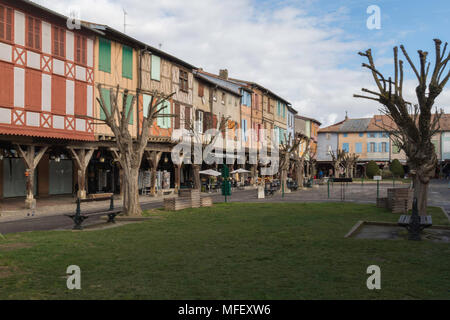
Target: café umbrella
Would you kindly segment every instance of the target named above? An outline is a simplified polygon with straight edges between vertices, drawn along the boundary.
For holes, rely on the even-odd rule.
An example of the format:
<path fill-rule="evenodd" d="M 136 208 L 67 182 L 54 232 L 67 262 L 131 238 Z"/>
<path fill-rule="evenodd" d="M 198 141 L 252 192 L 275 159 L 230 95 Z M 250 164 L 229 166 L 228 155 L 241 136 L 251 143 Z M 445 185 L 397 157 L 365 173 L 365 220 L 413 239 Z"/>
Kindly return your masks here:
<path fill-rule="evenodd" d="M 231 174 L 234 174 L 239 173 L 237 174 L 246 173 L 250 173 L 250 171 L 240 168 L 239 169 L 232 171 Z"/>
<path fill-rule="evenodd" d="M 213 176 L 217 176 L 216 177 L 221 175 L 221 173 L 217 171 L 210 169 L 206 170 L 205 170 L 198 172 L 201 174 Z"/>

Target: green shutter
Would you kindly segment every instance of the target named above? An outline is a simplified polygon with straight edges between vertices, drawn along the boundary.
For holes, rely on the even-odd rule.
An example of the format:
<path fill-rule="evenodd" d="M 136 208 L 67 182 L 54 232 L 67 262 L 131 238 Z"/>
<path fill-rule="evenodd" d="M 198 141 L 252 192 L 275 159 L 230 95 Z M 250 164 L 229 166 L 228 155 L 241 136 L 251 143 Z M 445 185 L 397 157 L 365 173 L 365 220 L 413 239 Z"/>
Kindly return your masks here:
<path fill-rule="evenodd" d="M 151 79 L 154 80 L 160 81 L 160 75 L 161 61 L 160 57 L 153 55 L 151 57 Z"/>
<path fill-rule="evenodd" d="M 143 107 L 144 117 L 148 117 L 149 109 L 149 105 L 151 102 L 152 97 L 151 95 L 143 94 Z"/>
<path fill-rule="evenodd" d="M 133 49 L 130 47 L 124 45 L 122 51 L 123 55 L 122 60 L 122 76 L 125 78 L 132 79 L 133 77 Z"/>
<path fill-rule="evenodd" d="M 106 72 L 111 73 L 111 42 L 108 40 L 103 38 L 99 38 L 99 70 L 102 71 Z"/>
<path fill-rule="evenodd" d="M 164 118 L 159 116 L 165 113 L 165 109 L 158 113 L 157 122 L 157 126 L 161 128 L 164 128 Z M 164 108 L 164 103 L 161 103 L 156 106 L 156 110 L 160 110 L 163 106 Z"/>
<path fill-rule="evenodd" d="M 102 88 L 101 91 L 102 96 L 108 110 L 111 112 L 110 93 L 110 90 L 108 89 Z M 99 105 L 100 109 L 100 119 L 102 120 L 106 120 L 106 115 L 101 107 Z"/>
<path fill-rule="evenodd" d="M 131 107 L 132 100 L 134 97 L 134 96 L 129 94 L 127 97 L 126 106 L 126 115 L 127 115 Z M 134 117 L 134 112 L 132 112 L 130 117 L 129 124 L 131 124 L 132 126 Z"/>
<path fill-rule="evenodd" d="M 162 113 L 165 115 L 169 115 L 171 111 L 170 108 L 170 102 L 168 101 L 164 101 L 163 104 L 164 107 L 165 105 L 165 108 Z M 169 117 L 164 117 L 163 120 L 163 127 L 167 129 L 171 127 L 171 118 Z"/>

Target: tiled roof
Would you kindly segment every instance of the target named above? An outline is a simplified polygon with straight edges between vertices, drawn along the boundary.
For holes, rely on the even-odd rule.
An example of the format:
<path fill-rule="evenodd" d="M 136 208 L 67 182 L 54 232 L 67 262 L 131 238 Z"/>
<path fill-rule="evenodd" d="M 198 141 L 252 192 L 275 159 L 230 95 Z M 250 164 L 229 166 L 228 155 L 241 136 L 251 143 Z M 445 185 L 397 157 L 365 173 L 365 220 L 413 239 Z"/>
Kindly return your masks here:
<path fill-rule="evenodd" d="M 384 129 L 387 131 L 391 131 L 396 129 L 397 127 L 395 123 L 389 116 L 385 115 L 375 115 L 371 120 L 371 121 L 367 129 L 367 131 L 381 131 Z M 450 131 L 450 114 L 443 114 L 439 122 L 440 127 L 440 131 Z"/>
<path fill-rule="evenodd" d="M 367 131 L 367 128 L 370 122 L 371 122 L 371 118 L 363 118 L 361 119 L 346 119 L 342 124 L 339 129 L 340 132 L 363 132 Z"/>
<path fill-rule="evenodd" d="M 237 95 L 241 96 L 240 91 L 241 86 L 233 82 L 228 81 L 220 78 L 216 76 L 213 76 L 209 74 L 199 71 L 194 71 L 194 75 L 198 77 L 216 85 L 221 88 L 231 92 Z"/>
<path fill-rule="evenodd" d="M 309 117 L 299 115 L 295 115 L 295 119 L 296 118 L 304 120 L 308 120 L 316 123 L 320 126 L 321 124 L 322 123 L 317 120 L 313 118 L 309 118 Z"/>
<path fill-rule="evenodd" d="M 337 123 L 324 128 L 319 129 L 319 133 L 337 132 L 339 132 L 339 130 L 342 124 L 345 120 L 342 121 Z"/>

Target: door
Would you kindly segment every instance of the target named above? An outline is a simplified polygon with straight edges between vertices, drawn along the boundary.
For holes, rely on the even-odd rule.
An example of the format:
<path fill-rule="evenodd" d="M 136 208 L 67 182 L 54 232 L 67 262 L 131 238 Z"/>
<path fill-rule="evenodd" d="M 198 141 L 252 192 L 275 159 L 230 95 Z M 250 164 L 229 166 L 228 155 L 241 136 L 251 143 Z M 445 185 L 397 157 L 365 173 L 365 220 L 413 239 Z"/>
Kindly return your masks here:
<path fill-rule="evenodd" d="M 73 176 L 72 169 L 72 160 L 60 160 L 60 163 L 53 160 L 49 160 L 49 195 L 70 194 L 72 193 L 72 180 Z"/>
<path fill-rule="evenodd" d="M 26 197 L 26 187 L 25 166 L 23 158 L 4 158 L 3 163 L 3 197 L 7 198 L 14 197 Z M 37 185 L 37 173 L 35 170 L 34 181 L 34 195 L 36 195 Z"/>

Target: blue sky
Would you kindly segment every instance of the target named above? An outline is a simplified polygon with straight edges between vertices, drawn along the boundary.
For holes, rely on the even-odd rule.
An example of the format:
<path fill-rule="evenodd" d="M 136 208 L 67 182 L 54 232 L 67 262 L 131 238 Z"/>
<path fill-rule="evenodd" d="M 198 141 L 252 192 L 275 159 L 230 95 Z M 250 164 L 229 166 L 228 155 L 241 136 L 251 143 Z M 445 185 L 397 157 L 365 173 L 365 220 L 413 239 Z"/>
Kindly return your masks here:
<path fill-rule="evenodd" d="M 149 1 L 134 0 L 34 0 L 39 3 L 64 14 L 68 14 L 68 7 L 78 7 L 82 19 L 106 24 L 123 31 L 123 8 L 127 9 L 128 34 L 155 47 L 162 45 L 162 49 L 196 66 L 217 74 L 220 69 L 227 68 L 231 77 L 245 79 L 259 83 L 290 101 L 299 114 L 315 118 L 327 125 L 342 120 L 347 110 L 350 117 L 367 117 L 378 113 L 379 106 L 374 102 L 353 98 L 353 94 L 360 92 L 361 87 L 375 88 L 369 72 L 360 67 L 365 60 L 356 53 L 372 47 L 376 64 L 385 75 L 392 74 L 392 49 L 394 45 L 404 44 L 412 58 L 417 61 L 417 50 L 422 49 L 430 52 L 429 56 L 433 61 L 434 49 L 433 38 L 437 37 L 444 41 L 450 40 L 450 0 L 413 1 L 403 0 L 283 0 L 278 1 L 260 0 L 156 0 Z M 369 16 L 366 11 L 369 5 L 378 5 L 381 11 L 381 30 L 367 30 L 366 23 Z M 408 71 L 405 83 L 406 99 L 414 101 L 415 80 Z M 446 89 L 435 103 L 450 114 L 450 90 Z"/>

